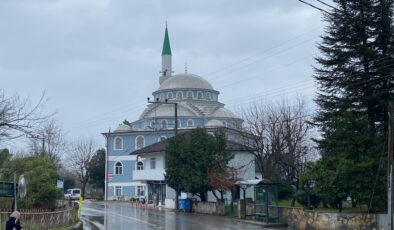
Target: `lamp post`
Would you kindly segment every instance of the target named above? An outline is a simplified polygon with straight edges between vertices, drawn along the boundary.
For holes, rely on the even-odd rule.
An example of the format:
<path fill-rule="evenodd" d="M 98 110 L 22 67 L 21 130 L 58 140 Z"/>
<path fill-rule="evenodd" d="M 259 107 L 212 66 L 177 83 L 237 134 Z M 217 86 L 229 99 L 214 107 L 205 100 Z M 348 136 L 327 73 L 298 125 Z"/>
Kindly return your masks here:
<path fill-rule="evenodd" d="M 174 105 L 174 120 L 175 118 L 174 125 L 174 135 L 175 137 L 178 133 L 178 122 L 177 107 L 178 103 L 174 102 L 169 102 L 168 99 L 165 99 L 165 101 L 159 101 L 159 97 L 158 99 L 157 97 L 155 101 L 150 101 L 150 100 L 149 96 L 147 99 L 148 103 L 155 104 L 170 104 Z M 175 199 L 175 209 L 178 210 L 178 191 L 175 191 L 176 194 Z"/>
<path fill-rule="evenodd" d="M 246 219 L 246 190 L 248 186 L 249 185 L 243 184 L 241 184 L 240 187 L 243 191 L 243 206 L 242 204 L 243 208 L 242 208 L 243 210 L 243 219 Z"/>

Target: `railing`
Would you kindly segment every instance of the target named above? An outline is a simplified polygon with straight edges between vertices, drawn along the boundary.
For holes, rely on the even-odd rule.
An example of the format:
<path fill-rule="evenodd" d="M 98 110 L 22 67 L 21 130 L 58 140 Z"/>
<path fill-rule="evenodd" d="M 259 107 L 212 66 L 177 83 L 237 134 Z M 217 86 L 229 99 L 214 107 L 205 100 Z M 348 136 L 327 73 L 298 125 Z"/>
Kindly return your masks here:
<path fill-rule="evenodd" d="M 164 175 L 165 173 L 164 169 L 145 169 L 143 170 L 133 170 L 133 180 L 164 180 Z"/>
<path fill-rule="evenodd" d="M 77 205 L 63 210 L 55 211 L 50 211 L 42 209 L 42 210 L 38 209 L 32 210 L 21 210 L 21 217 L 20 219 L 24 230 L 36 230 L 51 229 L 60 227 L 65 226 L 69 226 L 75 224 L 77 221 L 77 209 L 78 211 Z M 9 218 L 10 212 L 3 212 L 2 213 L 0 209 L 0 230 L 5 230 L 6 222 Z"/>

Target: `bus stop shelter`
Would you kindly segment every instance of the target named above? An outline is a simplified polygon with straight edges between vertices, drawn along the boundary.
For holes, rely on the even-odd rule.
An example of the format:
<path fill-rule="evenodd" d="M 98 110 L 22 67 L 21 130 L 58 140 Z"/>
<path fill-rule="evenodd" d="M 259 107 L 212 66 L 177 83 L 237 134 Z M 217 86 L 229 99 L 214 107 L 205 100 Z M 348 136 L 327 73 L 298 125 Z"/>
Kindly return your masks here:
<path fill-rule="evenodd" d="M 247 216 L 251 216 L 258 220 L 262 220 L 268 223 L 277 223 L 279 215 L 278 200 L 278 187 L 276 183 L 274 183 L 267 179 L 255 179 L 251 180 L 242 180 L 235 182 L 243 191 L 243 202 L 241 210 L 243 213 L 243 217 L 245 220 Z M 246 207 L 246 203 L 245 192 L 247 188 L 254 186 L 254 191 L 253 206 L 252 213 L 247 213 Z"/>

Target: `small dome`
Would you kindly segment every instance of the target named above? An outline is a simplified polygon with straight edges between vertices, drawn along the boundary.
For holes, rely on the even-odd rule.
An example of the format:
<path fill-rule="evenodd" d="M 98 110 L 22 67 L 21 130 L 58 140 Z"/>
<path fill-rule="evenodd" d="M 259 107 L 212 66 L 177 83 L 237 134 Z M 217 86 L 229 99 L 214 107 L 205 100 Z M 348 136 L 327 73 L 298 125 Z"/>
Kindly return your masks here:
<path fill-rule="evenodd" d="M 203 126 L 206 127 L 225 127 L 225 126 L 221 121 L 213 119 L 214 120 L 210 120 Z"/>
<path fill-rule="evenodd" d="M 220 108 L 218 109 L 213 113 L 209 116 L 215 117 L 232 118 L 237 118 L 235 114 L 229 110 L 225 108 Z"/>
<path fill-rule="evenodd" d="M 197 75 L 191 74 L 178 74 L 171 77 L 170 77 L 162 83 L 158 90 L 158 91 L 162 90 L 179 89 L 199 89 L 214 90 L 210 83 L 201 77 Z"/>
<path fill-rule="evenodd" d="M 119 124 L 119 125 L 115 130 L 114 132 L 127 132 L 132 131 L 132 128 L 128 125 L 121 123 L 123 124 Z"/>

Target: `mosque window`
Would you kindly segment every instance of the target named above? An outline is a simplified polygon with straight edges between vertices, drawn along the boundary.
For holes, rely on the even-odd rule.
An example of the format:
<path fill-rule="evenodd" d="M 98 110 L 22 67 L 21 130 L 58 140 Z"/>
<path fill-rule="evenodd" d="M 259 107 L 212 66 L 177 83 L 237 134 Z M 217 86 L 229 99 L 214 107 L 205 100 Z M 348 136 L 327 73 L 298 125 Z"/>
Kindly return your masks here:
<path fill-rule="evenodd" d="M 211 100 L 211 93 L 207 92 L 206 94 L 206 98 L 207 100 Z"/>
<path fill-rule="evenodd" d="M 181 120 L 180 119 L 176 120 L 178 121 L 177 124 L 177 128 L 181 128 L 182 127 L 181 124 Z"/>
<path fill-rule="evenodd" d="M 165 137 L 167 136 L 160 136 L 158 140 L 158 141 L 162 141 L 168 138 Z"/>
<path fill-rule="evenodd" d="M 153 129 L 155 128 L 155 122 L 153 119 L 150 123 L 150 128 Z"/>
<path fill-rule="evenodd" d="M 143 136 L 137 136 L 135 142 L 136 149 L 140 149 L 144 147 L 145 147 L 145 140 Z"/>
<path fill-rule="evenodd" d="M 144 165 L 143 162 L 139 161 L 137 164 L 137 170 L 143 170 L 144 169 Z"/>
<path fill-rule="evenodd" d="M 122 175 L 123 173 L 123 166 L 121 162 L 117 162 L 115 165 L 115 175 Z"/>
<path fill-rule="evenodd" d="M 194 123 L 192 119 L 188 119 L 190 120 L 187 120 L 187 126 L 190 127 L 194 127 Z"/>
<path fill-rule="evenodd" d="M 114 150 L 122 150 L 123 148 L 123 139 L 120 137 L 115 137 L 114 144 Z"/>
<path fill-rule="evenodd" d="M 168 92 L 167 94 L 167 98 L 170 99 L 174 98 L 173 97 L 173 93 L 172 92 Z"/>
<path fill-rule="evenodd" d="M 177 92 L 177 99 L 182 99 L 182 92 Z"/>
<path fill-rule="evenodd" d="M 193 94 L 192 91 L 188 91 L 187 94 L 187 98 L 192 99 L 193 98 Z"/>
<path fill-rule="evenodd" d="M 203 93 L 199 91 L 197 94 L 197 98 L 199 99 L 203 99 Z"/>
<path fill-rule="evenodd" d="M 226 121 L 222 121 L 223 124 L 226 128 L 227 126 L 227 122 Z"/>
<path fill-rule="evenodd" d="M 162 120 L 161 123 L 161 129 L 167 129 L 167 120 Z"/>

